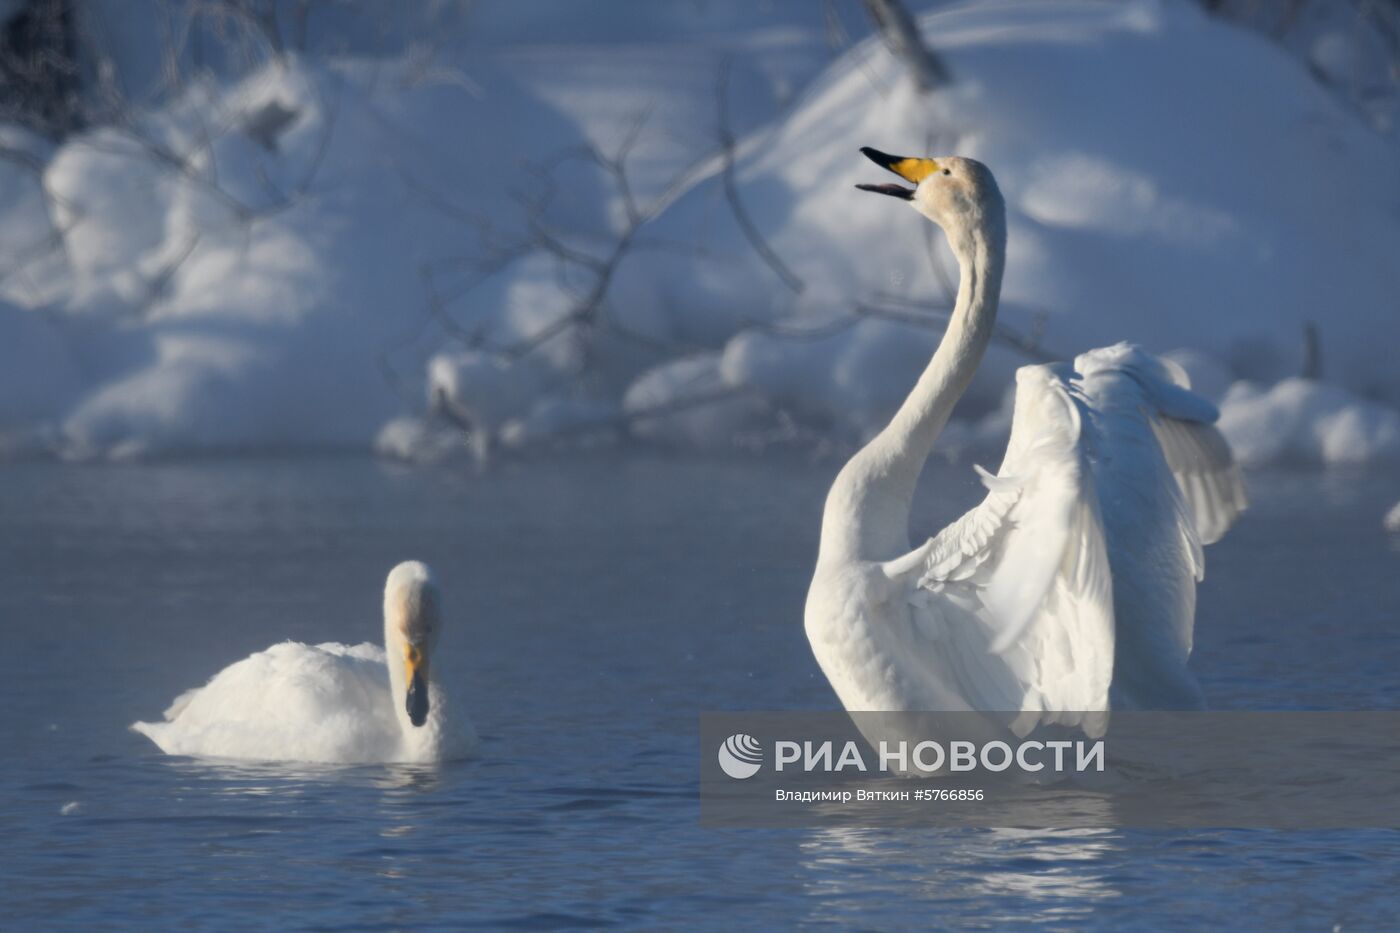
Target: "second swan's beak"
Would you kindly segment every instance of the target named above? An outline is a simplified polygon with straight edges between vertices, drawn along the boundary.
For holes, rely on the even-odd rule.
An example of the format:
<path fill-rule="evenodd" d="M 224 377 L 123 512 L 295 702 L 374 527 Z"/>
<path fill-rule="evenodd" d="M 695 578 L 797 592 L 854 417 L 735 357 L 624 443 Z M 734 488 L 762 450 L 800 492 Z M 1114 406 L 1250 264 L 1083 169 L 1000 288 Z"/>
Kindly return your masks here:
<path fill-rule="evenodd" d="M 410 644 L 405 647 L 406 699 L 406 710 L 413 726 L 418 727 L 423 726 L 429 711 L 429 694 L 427 684 L 428 663 L 426 657 L 419 648 Z"/>
<path fill-rule="evenodd" d="M 860 151 L 870 160 L 916 185 L 939 169 L 937 162 L 931 159 L 923 158 L 892 156 L 869 147 L 863 147 Z M 906 200 L 912 200 L 916 190 L 893 184 L 856 184 L 858 189 L 891 196 Z"/>

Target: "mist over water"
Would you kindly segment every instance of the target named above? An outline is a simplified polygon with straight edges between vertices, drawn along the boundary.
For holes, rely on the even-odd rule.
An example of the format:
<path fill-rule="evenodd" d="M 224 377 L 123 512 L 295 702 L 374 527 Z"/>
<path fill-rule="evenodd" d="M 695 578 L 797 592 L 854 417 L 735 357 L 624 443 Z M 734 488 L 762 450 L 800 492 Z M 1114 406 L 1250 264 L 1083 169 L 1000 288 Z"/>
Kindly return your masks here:
<path fill-rule="evenodd" d="M 1400 915 L 1395 884 L 1400 832 L 881 830 L 702 830 L 697 823 L 697 729 L 700 710 L 829 709 L 837 705 L 809 652 L 800 622 L 824 492 L 838 464 L 789 460 L 689 462 L 649 457 L 505 465 L 482 477 L 455 469 L 403 470 L 363 460 L 226 461 L 97 468 L 28 464 L 0 467 L 0 813 L 0 915 L 16 926 L 274 923 L 280 926 L 559 928 L 616 925 L 704 928 L 834 922 L 877 928 L 917 925 L 1123 929 L 1134 925 L 1373 929 Z M 1233 709 L 1393 709 L 1400 694 L 1400 547 L 1379 526 L 1397 483 L 1380 473 L 1272 473 L 1251 475 L 1252 511 L 1206 559 L 1194 663 L 1213 707 Z M 442 582 L 448 619 L 434 664 L 484 736 L 478 756 L 441 767 L 268 765 L 169 758 L 127 729 L 228 664 L 279 640 L 377 642 L 383 574 L 405 557 L 430 562 Z M 915 528 L 931 532 L 979 497 L 971 469 L 933 465 L 926 480 Z"/>

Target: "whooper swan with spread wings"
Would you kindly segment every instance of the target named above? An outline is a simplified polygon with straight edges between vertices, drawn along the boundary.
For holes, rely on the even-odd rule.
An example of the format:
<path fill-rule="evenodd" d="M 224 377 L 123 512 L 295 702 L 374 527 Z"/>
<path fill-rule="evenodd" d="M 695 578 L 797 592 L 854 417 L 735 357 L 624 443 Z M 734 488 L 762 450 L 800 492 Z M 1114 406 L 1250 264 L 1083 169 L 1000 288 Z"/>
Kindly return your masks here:
<path fill-rule="evenodd" d="M 806 631 L 820 665 L 847 710 L 973 710 L 1017 713 L 1016 732 L 1053 722 L 1099 733 L 1109 708 L 1202 708 L 1202 690 L 1186 664 L 1191 651 L 1197 582 L 1203 574 L 1202 546 L 1220 538 L 1247 504 L 1240 476 L 1208 402 L 1193 394 L 1181 369 L 1127 344 L 1092 351 L 1067 364 L 1026 366 L 1018 371 L 1012 432 L 997 476 L 979 470 L 988 492 L 982 503 L 912 551 L 908 536 L 910 508 L 919 475 L 954 405 L 966 389 L 992 337 L 1005 261 L 1006 219 L 1003 199 L 988 167 L 968 158 L 901 158 L 866 148 L 864 155 L 915 185 L 858 185 L 865 190 L 901 198 L 942 228 L 961 269 L 960 285 L 950 323 L 932 359 L 889 424 L 845 465 L 832 485 L 824 509 L 819 555 L 805 610 Z"/>

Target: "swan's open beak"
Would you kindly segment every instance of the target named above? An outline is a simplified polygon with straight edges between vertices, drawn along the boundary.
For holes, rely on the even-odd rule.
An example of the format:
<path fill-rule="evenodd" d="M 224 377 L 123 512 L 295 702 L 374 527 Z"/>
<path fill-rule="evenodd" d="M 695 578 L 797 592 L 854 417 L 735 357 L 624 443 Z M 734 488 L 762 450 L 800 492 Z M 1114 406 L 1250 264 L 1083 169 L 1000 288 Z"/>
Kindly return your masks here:
<path fill-rule="evenodd" d="M 405 647 L 406 697 L 406 710 L 413 726 L 418 727 L 423 726 L 429 711 L 429 694 L 427 684 L 428 662 L 426 655 L 417 647 L 410 644 Z"/>
<path fill-rule="evenodd" d="M 939 170 L 938 164 L 933 159 L 893 156 L 868 147 L 863 147 L 860 151 L 874 162 L 917 186 L 923 179 Z M 916 191 L 896 184 L 856 184 L 858 189 L 891 196 L 906 200 L 912 200 Z"/>

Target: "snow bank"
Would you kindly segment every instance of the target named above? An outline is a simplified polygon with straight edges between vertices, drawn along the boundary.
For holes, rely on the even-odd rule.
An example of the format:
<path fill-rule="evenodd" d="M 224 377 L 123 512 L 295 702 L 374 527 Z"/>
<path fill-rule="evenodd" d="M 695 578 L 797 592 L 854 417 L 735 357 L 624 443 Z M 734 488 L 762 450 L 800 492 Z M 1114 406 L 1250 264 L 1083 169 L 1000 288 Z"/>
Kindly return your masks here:
<path fill-rule="evenodd" d="M 651 369 L 635 380 L 624 395 L 623 408 L 634 436 L 675 446 L 700 449 L 729 447 L 747 434 L 761 429 L 769 420 L 770 412 L 760 397 L 726 380 L 720 355 L 711 353 L 682 358 Z"/>
<path fill-rule="evenodd" d="M 1313 464 L 1358 464 L 1400 461 L 1400 411 L 1370 402 L 1336 387 L 1294 377 L 1264 390 L 1248 382 L 1235 383 L 1222 400 L 1219 425 L 1242 464 L 1252 465 L 1282 462 Z"/>
<path fill-rule="evenodd" d="M 508 422 L 502 427 L 500 440 L 505 447 L 516 450 L 547 448 L 560 449 L 608 446 L 619 440 L 622 422 L 616 405 L 607 401 L 582 398 L 570 398 L 546 396 L 534 404 L 526 415 Z"/>
<path fill-rule="evenodd" d="M 1400 402 L 1400 372 L 1389 363 L 1400 329 L 1392 307 L 1400 276 L 1385 255 L 1400 255 L 1400 181 L 1395 152 L 1278 49 L 1177 3 L 1046 3 L 967 6 L 924 17 L 924 28 L 960 81 L 940 94 L 919 98 L 884 55 L 866 46 L 831 68 L 788 121 L 751 141 L 735 184 L 772 248 L 803 286 L 785 290 L 726 210 L 718 178 L 699 185 L 657 222 L 658 234 L 694 244 L 717 279 L 770 299 L 747 310 L 764 325 L 738 333 L 724 349 L 725 377 L 842 436 L 863 437 L 882 423 L 916 377 L 937 334 L 868 320 L 816 339 L 780 333 L 861 304 L 947 307 L 952 257 L 917 214 L 850 188 L 880 174 L 854 151 L 860 143 L 902 153 L 969 153 L 993 166 L 1008 201 L 1011 242 L 1001 321 L 1022 333 L 1044 330 L 1042 346 L 1060 357 L 1125 338 L 1152 348 L 1187 347 L 1173 354 L 1203 394 L 1218 402 L 1240 376 L 1271 383 L 1299 370 L 1304 325 L 1316 320 L 1330 372 L 1343 374 L 1344 388 L 1313 387 L 1312 403 L 1292 402 L 1288 383 L 1247 411 L 1242 387 L 1227 425 L 1255 464 L 1277 458 L 1349 463 L 1389 457 L 1393 410 L 1347 395 L 1347 386 Z M 985 447 L 1003 433 L 997 416 L 975 417 L 1000 403 L 1016 353 L 1004 349 L 980 371 L 962 413 L 974 418 L 946 439 L 945 448 Z M 654 280 L 679 332 L 683 321 L 735 314 L 681 278 L 633 262 L 621 275 Z M 1289 435 L 1266 442 L 1260 414 L 1273 404 L 1292 413 L 1273 421 Z"/>
<path fill-rule="evenodd" d="M 438 464 L 475 455 L 469 443 L 469 436 L 463 432 L 437 425 L 417 416 L 402 416 L 391 420 L 382 426 L 374 441 L 374 453 L 386 459 L 421 465 Z"/>
<path fill-rule="evenodd" d="M 321 64 L 291 59 L 262 68 L 229 88 L 197 83 L 171 106 L 121 130 L 100 129 L 61 146 L 43 172 L 56 227 L 65 230 L 66 265 L 41 284 L 54 301 L 46 315 L 61 324 L 62 342 L 36 309 L 0 314 L 0 328 L 19 331 L 0 345 L 8 393 L 0 429 L 8 438 L 21 414 L 48 420 L 61 452 L 71 456 L 118 456 L 198 449 L 316 447 L 366 448 L 409 398 L 422 399 L 427 355 L 445 339 L 430 327 L 430 264 L 451 265 L 486 237 L 523 238 L 524 218 L 508 187 L 529 180 L 519 158 L 568 133 L 567 121 L 499 76 L 477 75 L 480 96 L 451 81 L 427 79 L 391 62 Z M 509 341 L 563 305 L 557 289 L 541 301 L 526 268 L 514 280 L 488 282 L 474 326 Z M 571 173 L 569 193 L 551 205 L 576 228 L 607 228 L 598 170 L 585 166 Z M 52 362 L 66 350 L 77 365 Z M 448 274 L 440 288 L 460 287 Z"/>
<path fill-rule="evenodd" d="M 1317 320 L 1329 369 L 1354 387 L 1400 402 L 1400 373 L 1392 364 L 1400 267 L 1385 257 L 1400 254 L 1400 177 L 1395 150 L 1330 97 L 1285 53 L 1249 33 L 1221 26 L 1188 3 L 1045 3 L 964 6 L 925 17 L 922 25 L 959 80 L 951 89 L 919 97 L 881 50 L 863 45 L 831 68 L 787 121 L 749 142 L 736 186 L 775 252 L 803 284 L 800 292 L 785 288 L 750 246 L 726 207 L 718 179 L 699 184 L 658 221 L 656 233 L 695 244 L 708 258 L 711 274 L 765 295 L 747 310 L 758 321 L 819 319 L 860 303 L 948 306 L 949 296 L 933 266 L 957 273 L 939 238 L 930 257 L 927 221 L 892 202 L 851 189 L 882 174 L 855 152 L 862 143 L 898 153 L 961 153 L 993 165 L 1008 201 L 1011 239 L 1002 322 L 1027 333 L 1043 315 L 1043 346 L 1060 357 L 1125 338 L 1156 350 L 1177 347 L 1212 351 L 1224 364 L 1197 379 L 1214 396 L 1240 376 L 1271 382 L 1297 371 L 1304 324 Z M 863 330 L 825 341 L 736 336 L 728 352 L 744 364 L 743 380 L 841 422 L 879 422 L 897 394 L 880 388 L 911 385 L 923 352 L 889 352 L 877 369 L 833 390 L 830 357 L 866 339 Z M 676 321 L 734 313 L 674 279 L 658 285 Z M 971 395 L 984 408 L 997 404 L 1007 374 L 992 366 L 980 374 Z M 638 261 L 623 273 L 646 279 L 654 270 Z"/>
<path fill-rule="evenodd" d="M 800 95 L 795 80 L 812 72 L 821 23 L 778 22 L 740 2 L 723 6 L 724 22 L 762 24 L 732 75 L 728 98 L 738 144 L 731 180 L 753 229 L 737 224 L 718 157 L 693 174 L 653 219 L 649 202 L 686 163 L 716 149 L 713 50 L 738 46 L 645 39 L 688 22 L 689 12 L 650 11 L 625 46 L 581 43 L 571 52 L 522 46 L 494 54 L 455 39 L 442 62 L 351 22 L 353 57 L 291 55 L 236 80 L 205 78 L 122 129 L 96 129 L 55 149 L 12 133 L 3 143 L 43 169 L 0 165 L 0 244 L 16 254 L 61 232 L 64 249 L 0 282 L 0 451 L 107 457 L 232 448 L 341 447 L 424 461 L 487 451 L 629 437 L 713 450 L 787 426 L 849 445 L 870 436 L 898 405 L 937 341 L 956 271 L 940 236 L 914 212 L 851 188 L 881 175 L 856 149 L 968 154 L 992 165 L 1009 203 L 1010 253 L 1001 322 L 1015 336 L 995 343 L 945 441 L 946 451 L 990 444 L 1003 430 L 1012 370 L 1035 355 L 1062 357 L 1124 339 L 1166 350 L 1225 412 L 1223 425 L 1247 461 L 1355 462 L 1393 457 L 1400 377 L 1393 363 L 1400 284 L 1400 154 L 1277 46 L 1205 15 L 1189 0 L 1049 1 L 948 7 L 921 20 L 957 82 L 934 95 L 918 96 L 878 40 L 853 46 Z M 607 166 L 579 151 L 587 140 L 611 154 L 648 104 L 651 114 L 632 156 L 633 201 Z M 1316 322 L 1332 387 L 1294 381 L 1305 322 Z M 528 37 L 524 19 L 499 7 L 491 16 Z M 751 243 L 756 232 L 782 265 L 782 275 Z M 776 102 L 791 105 L 779 120 L 758 124 Z"/>

